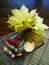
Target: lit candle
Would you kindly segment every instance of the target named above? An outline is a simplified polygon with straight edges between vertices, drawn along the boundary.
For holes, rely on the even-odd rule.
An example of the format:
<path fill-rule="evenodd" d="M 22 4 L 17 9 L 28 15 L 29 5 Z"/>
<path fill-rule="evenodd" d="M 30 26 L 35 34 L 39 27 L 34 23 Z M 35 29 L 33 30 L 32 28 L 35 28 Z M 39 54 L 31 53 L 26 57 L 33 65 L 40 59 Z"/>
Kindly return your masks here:
<path fill-rule="evenodd" d="M 24 49 L 26 52 L 30 52 L 34 50 L 35 48 L 35 43 L 33 42 L 31 43 L 27 41 L 24 45 Z"/>

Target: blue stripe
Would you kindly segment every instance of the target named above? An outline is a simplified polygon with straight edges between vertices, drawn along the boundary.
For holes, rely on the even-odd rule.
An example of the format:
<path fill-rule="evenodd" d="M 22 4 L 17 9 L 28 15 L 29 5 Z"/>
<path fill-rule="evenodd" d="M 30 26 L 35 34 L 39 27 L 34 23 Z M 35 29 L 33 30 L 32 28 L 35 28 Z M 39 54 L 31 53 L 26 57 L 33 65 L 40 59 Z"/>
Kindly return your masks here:
<path fill-rule="evenodd" d="M 11 38 L 12 40 L 17 37 L 18 34 L 14 34 Z"/>
<path fill-rule="evenodd" d="M 8 0 L 10 7 L 15 7 L 20 8 L 23 4 L 30 9 L 35 7 L 35 0 Z"/>
<path fill-rule="evenodd" d="M 42 7 L 49 8 L 49 0 L 42 0 Z"/>

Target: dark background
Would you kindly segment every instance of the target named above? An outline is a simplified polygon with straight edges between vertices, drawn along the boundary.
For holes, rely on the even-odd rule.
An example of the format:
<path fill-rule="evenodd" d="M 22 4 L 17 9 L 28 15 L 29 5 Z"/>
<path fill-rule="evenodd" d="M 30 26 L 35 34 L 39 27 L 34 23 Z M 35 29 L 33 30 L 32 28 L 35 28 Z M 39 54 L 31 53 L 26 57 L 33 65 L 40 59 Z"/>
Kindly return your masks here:
<path fill-rule="evenodd" d="M 28 8 L 32 9 L 33 8 L 49 8 L 49 0 L 0 0 L 0 8 L 14 8 L 21 7 L 24 3 Z"/>
<path fill-rule="evenodd" d="M 22 6 L 24 3 L 28 8 L 33 9 L 31 8 L 36 8 L 41 7 L 42 1 L 43 0 L 0 0 L 0 8 L 17 8 L 18 6 L 18 8 Z"/>
<path fill-rule="evenodd" d="M 0 0 L 0 8 L 18 8 L 16 7 L 20 8 L 24 3 L 28 8 L 34 8 L 35 6 L 35 0 Z"/>
<path fill-rule="evenodd" d="M 11 13 L 10 9 L 15 8 L 20 8 L 23 4 L 28 8 L 30 9 L 28 10 L 36 9 L 40 12 L 38 13 L 42 13 L 40 15 L 48 19 L 49 17 L 49 0 L 0 0 L 0 17 L 9 17 L 7 16 L 12 14 Z M 46 15 L 46 16 L 45 17 L 45 15 Z"/>

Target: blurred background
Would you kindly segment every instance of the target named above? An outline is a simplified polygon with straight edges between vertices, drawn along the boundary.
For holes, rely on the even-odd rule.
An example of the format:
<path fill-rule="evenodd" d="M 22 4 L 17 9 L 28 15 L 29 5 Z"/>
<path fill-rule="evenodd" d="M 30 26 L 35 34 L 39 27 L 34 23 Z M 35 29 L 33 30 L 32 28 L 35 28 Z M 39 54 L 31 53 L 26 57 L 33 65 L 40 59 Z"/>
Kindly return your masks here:
<path fill-rule="evenodd" d="M 0 17 L 7 17 L 9 13 L 10 14 L 10 9 L 12 9 L 12 8 L 20 8 L 24 4 L 28 8 L 31 10 L 36 8 L 39 11 L 39 13 L 41 13 L 40 15 L 43 16 L 46 18 L 46 16 L 47 16 L 47 20 L 49 18 L 48 14 L 49 15 L 49 0 L 0 0 Z M 43 12 L 42 14 L 41 12 Z M 46 14 L 44 15 L 44 14 Z M 47 15 L 45 16 L 45 15 Z"/>
<path fill-rule="evenodd" d="M 49 0 L 45 1 L 47 0 L 0 0 L 0 8 L 13 8 L 17 7 L 15 8 L 20 7 L 24 4 L 29 8 L 35 8 L 35 6 L 40 7 L 49 8 Z"/>
<path fill-rule="evenodd" d="M 0 28 L 1 32 L 0 30 L 0 35 L 3 34 L 7 34 L 5 33 L 9 34 L 7 33 L 13 31 L 7 27 L 7 28 L 3 26 L 7 26 L 5 22 L 8 20 L 8 16 L 12 14 L 11 13 L 10 9 L 16 8 L 20 8 L 23 4 L 30 10 L 35 9 L 37 9 L 37 11 L 39 14 L 39 16 L 43 17 L 45 21 L 43 22 L 49 26 L 49 0 L 0 0 Z"/>
<path fill-rule="evenodd" d="M 49 14 L 49 0 L 0 0 L 0 17 L 4 16 L 5 17 L 6 16 L 7 17 L 7 14 L 9 14 L 10 13 L 10 9 L 12 9 L 12 8 L 20 8 L 24 4 L 25 6 L 31 10 L 36 8 L 38 10 L 42 12 L 43 12 L 42 15 L 44 15 L 45 14 L 48 15 Z M 42 11 L 41 10 L 42 10 Z M 43 11 L 44 11 L 44 12 Z M 46 12 L 45 11 L 46 11 Z M 44 13 L 45 12 L 45 13 Z M 47 13 L 48 13 L 48 14 Z M 47 16 L 48 17 L 48 16 Z M 46 17 L 45 18 L 46 18 Z M 47 19 L 48 19 L 48 18 Z"/>
<path fill-rule="evenodd" d="M 45 8 L 49 8 L 49 0 L 0 0 L 0 8 L 20 8 L 24 3 L 28 8 L 32 9 L 33 8 L 37 8 L 35 7 L 39 8 L 37 7 Z"/>

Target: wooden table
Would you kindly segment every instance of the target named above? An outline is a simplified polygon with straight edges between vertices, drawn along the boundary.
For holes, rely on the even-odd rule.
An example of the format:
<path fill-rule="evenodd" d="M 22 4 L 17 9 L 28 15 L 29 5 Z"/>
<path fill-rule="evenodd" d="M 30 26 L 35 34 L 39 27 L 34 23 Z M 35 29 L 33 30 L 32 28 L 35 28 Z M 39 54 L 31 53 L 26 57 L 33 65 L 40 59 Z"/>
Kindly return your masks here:
<path fill-rule="evenodd" d="M 9 10 L 7 9 L 3 9 L 1 10 L 0 8 L 0 36 L 3 35 L 7 34 L 14 31 L 12 30 L 14 29 L 11 29 L 8 27 L 6 21 L 9 19 L 5 16 L 8 14 Z M 39 9 L 38 8 L 39 16 L 44 17 L 44 23 L 49 26 L 49 9 Z"/>

